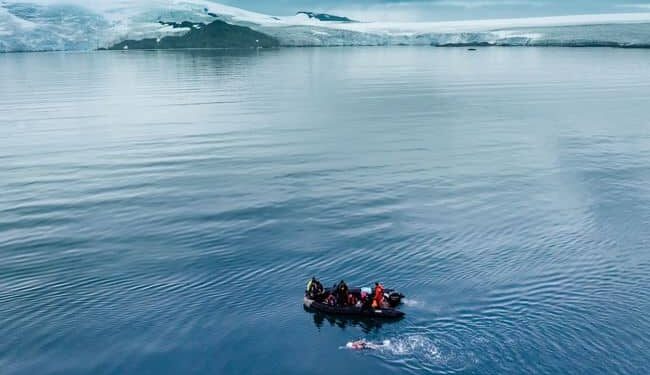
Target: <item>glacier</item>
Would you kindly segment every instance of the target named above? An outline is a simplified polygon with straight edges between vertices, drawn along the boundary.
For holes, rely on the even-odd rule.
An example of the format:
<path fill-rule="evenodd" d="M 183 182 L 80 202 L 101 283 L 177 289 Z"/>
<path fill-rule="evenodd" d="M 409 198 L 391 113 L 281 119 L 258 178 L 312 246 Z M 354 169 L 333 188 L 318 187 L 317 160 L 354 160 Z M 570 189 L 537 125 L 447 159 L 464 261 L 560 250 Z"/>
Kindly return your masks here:
<path fill-rule="evenodd" d="M 293 16 L 278 17 L 244 10 L 207 0 L 99 0 L 91 4 L 86 0 L 5 0 L 0 2 L 0 52 L 50 51 L 67 50 L 85 51 L 106 48 L 126 40 L 156 39 L 188 33 L 191 29 L 169 26 L 174 22 L 210 23 L 216 20 L 247 27 L 275 38 L 284 46 L 429 45 L 433 46 L 478 45 L 517 46 L 583 46 L 650 47 L 650 13 L 606 14 L 491 20 L 432 22 L 357 22 L 325 20 L 321 17 L 310 17 L 307 12 L 300 12 Z"/>

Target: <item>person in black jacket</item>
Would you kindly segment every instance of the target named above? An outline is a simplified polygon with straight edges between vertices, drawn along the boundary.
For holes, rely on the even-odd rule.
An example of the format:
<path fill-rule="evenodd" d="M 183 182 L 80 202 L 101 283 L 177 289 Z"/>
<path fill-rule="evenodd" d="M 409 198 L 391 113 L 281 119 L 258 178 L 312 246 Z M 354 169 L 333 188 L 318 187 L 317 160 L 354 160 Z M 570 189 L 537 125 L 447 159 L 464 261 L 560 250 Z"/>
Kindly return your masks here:
<path fill-rule="evenodd" d="M 316 300 L 318 300 L 323 297 L 323 291 L 324 293 L 323 287 L 319 280 L 314 277 L 312 277 L 312 279 L 308 282 L 307 289 L 307 294 L 309 298 Z"/>
<path fill-rule="evenodd" d="M 344 280 L 341 280 L 341 281 L 336 288 L 338 301 L 339 305 L 343 306 L 347 305 L 348 301 L 349 288 L 348 287 Z"/>
<path fill-rule="evenodd" d="M 373 300 L 372 296 L 364 292 L 362 294 L 362 310 L 368 310 L 372 308 L 372 304 Z"/>

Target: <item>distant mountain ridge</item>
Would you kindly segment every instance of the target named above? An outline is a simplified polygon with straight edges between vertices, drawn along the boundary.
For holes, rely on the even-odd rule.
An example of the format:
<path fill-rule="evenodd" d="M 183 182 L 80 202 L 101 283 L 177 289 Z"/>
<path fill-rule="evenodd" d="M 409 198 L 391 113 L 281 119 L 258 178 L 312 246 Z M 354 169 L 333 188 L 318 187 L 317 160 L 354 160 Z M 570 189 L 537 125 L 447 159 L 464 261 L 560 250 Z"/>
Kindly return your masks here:
<path fill-rule="evenodd" d="M 186 21 L 179 24 L 159 21 L 162 25 L 166 24 L 175 28 L 189 28 L 190 31 L 185 34 L 177 36 L 167 36 L 159 39 L 155 38 L 150 38 L 138 40 L 126 40 L 109 47 L 110 50 L 140 49 L 154 50 L 159 49 L 190 49 L 223 48 L 264 48 L 279 47 L 279 42 L 277 39 L 243 26 L 232 25 L 219 20 L 216 20 L 208 24 L 200 23 L 190 23 Z"/>

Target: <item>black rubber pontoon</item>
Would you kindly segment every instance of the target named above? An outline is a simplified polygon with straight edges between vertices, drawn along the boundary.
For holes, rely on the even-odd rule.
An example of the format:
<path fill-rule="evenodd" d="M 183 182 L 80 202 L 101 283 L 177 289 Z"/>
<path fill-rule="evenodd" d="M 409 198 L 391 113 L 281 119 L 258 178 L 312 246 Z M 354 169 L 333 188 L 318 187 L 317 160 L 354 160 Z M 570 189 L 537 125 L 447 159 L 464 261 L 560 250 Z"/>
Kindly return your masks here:
<path fill-rule="evenodd" d="M 327 314 L 338 315 L 353 316 L 373 318 L 380 318 L 395 319 L 403 317 L 405 313 L 393 307 L 400 305 L 401 299 L 405 296 L 391 289 L 386 289 L 385 292 L 386 299 L 391 307 L 378 308 L 350 306 L 332 306 L 324 302 L 313 299 L 306 295 L 304 298 L 304 307 Z M 359 299 L 361 292 L 361 288 L 350 288 L 349 292 Z M 331 289 L 326 288 L 324 294 L 327 295 Z"/>

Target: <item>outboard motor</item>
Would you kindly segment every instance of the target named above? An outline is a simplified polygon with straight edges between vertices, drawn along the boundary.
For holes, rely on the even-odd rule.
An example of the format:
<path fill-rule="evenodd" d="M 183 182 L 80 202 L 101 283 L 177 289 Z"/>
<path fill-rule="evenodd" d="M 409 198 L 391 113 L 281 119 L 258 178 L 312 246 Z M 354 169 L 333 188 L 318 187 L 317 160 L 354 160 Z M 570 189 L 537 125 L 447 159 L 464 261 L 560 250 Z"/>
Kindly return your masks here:
<path fill-rule="evenodd" d="M 404 295 L 398 292 L 391 292 L 388 296 L 387 300 L 390 307 L 394 308 L 400 304 L 401 304 L 401 301 L 404 296 Z"/>

